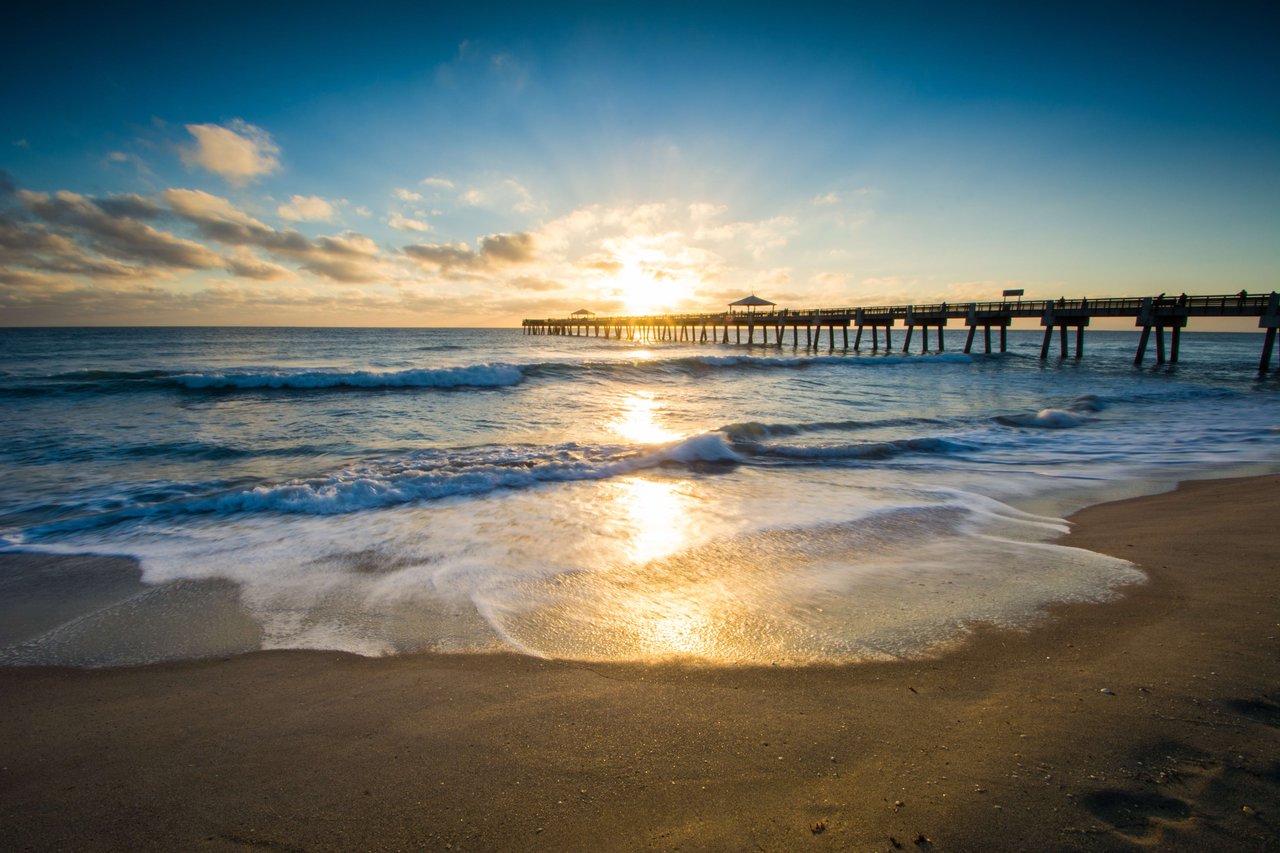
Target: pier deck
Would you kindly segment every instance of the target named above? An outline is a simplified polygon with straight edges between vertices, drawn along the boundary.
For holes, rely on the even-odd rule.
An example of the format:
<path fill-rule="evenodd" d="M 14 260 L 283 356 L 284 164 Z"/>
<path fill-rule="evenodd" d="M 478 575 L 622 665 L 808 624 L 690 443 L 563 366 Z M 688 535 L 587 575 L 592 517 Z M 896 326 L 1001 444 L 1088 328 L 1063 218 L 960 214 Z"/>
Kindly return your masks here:
<path fill-rule="evenodd" d="M 1268 371 L 1280 326 L 1280 295 L 1273 293 L 1167 297 L 1163 296 L 954 303 L 633 316 L 581 316 L 522 320 L 523 332 L 534 335 L 584 335 L 653 342 L 730 343 L 730 328 L 734 343 L 756 344 L 757 328 L 763 345 L 783 346 L 789 328 L 792 346 L 800 347 L 802 329 L 805 348 L 820 348 L 825 329 L 828 349 L 837 349 L 836 330 L 840 330 L 841 347 L 858 351 L 862 348 L 864 330 L 870 329 L 871 351 L 880 350 L 879 330 L 883 329 L 885 350 L 892 348 L 892 331 L 899 322 L 906 328 L 904 352 L 909 350 L 915 329 L 921 329 L 921 352 L 929 351 L 929 329 L 936 329 L 937 350 L 945 348 L 942 331 L 952 319 L 968 328 L 964 352 L 971 353 L 978 328 L 984 331 L 984 352 L 993 352 L 992 329 L 999 329 L 999 352 L 1007 349 L 1007 329 L 1015 318 L 1038 319 L 1045 331 L 1040 356 L 1047 360 L 1055 327 L 1059 332 L 1060 358 L 1069 357 L 1068 332 L 1075 329 L 1075 358 L 1083 357 L 1084 330 L 1093 318 L 1132 317 L 1142 331 L 1133 363 L 1142 364 L 1153 330 L 1155 334 L 1157 364 L 1178 362 L 1181 331 L 1192 317 L 1257 317 L 1265 335 L 1258 371 Z M 1171 332 L 1170 347 L 1166 356 L 1165 329 Z M 851 348 L 848 329 L 856 329 Z"/>

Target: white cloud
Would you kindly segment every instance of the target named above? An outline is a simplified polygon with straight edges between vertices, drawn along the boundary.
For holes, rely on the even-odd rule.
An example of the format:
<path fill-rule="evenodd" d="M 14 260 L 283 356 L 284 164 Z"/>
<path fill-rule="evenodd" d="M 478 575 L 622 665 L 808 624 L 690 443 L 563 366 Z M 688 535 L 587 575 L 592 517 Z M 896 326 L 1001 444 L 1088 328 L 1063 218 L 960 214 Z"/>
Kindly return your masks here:
<path fill-rule="evenodd" d="M 357 206 L 354 212 L 359 216 L 367 218 L 372 216 L 372 212 L 368 207 L 364 206 Z"/>
<path fill-rule="evenodd" d="M 818 206 L 828 206 L 840 203 L 841 199 L 838 193 L 833 190 L 827 193 L 816 197 L 811 200 L 811 204 Z"/>
<path fill-rule="evenodd" d="M 427 222 L 406 217 L 398 213 L 393 213 L 387 220 L 387 224 L 394 229 L 405 231 L 413 231 L 423 233 L 427 232 L 431 230 L 431 225 Z"/>
<path fill-rule="evenodd" d="M 189 124 L 184 127 L 195 139 L 195 145 L 180 148 L 180 155 L 184 164 L 199 167 L 219 175 L 234 186 L 242 186 L 251 179 L 277 171 L 280 167 L 278 156 L 281 151 L 265 130 L 236 118 L 227 126 L 212 124 Z"/>
<path fill-rule="evenodd" d="M 455 185 L 451 180 L 444 178 L 432 176 L 424 179 L 419 183 L 424 186 L 445 190 L 450 190 L 454 189 Z"/>
<path fill-rule="evenodd" d="M 393 191 L 393 195 L 400 200 L 408 202 L 419 201 L 424 197 L 421 194 L 406 188 L 397 188 Z"/>
<path fill-rule="evenodd" d="M 509 177 L 483 186 L 474 186 L 461 193 L 458 200 L 463 205 L 473 207 L 482 207 L 495 210 L 509 209 L 521 213 L 527 213 L 543 210 L 543 207 L 535 203 L 531 192 L 519 182 Z"/>
<path fill-rule="evenodd" d="M 293 195 L 288 203 L 278 207 L 277 212 L 280 217 L 292 221 L 331 221 L 336 211 L 334 205 L 325 199 L 317 196 L 307 196 Z"/>

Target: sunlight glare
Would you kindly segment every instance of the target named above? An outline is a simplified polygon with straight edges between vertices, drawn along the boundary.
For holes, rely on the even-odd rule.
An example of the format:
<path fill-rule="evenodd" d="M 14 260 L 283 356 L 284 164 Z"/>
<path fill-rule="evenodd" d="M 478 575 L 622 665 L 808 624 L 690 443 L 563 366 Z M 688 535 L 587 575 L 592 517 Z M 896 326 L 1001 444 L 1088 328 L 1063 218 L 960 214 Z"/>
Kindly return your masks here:
<path fill-rule="evenodd" d="M 679 483 L 640 479 L 626 479 L 615 484 L 614 498 L 629 528 L 629 557 L 635 564 L 642 564 L 673 554 L 685 545 L 689 515 L 688 498 L 680 492 Z"/>
<path fill-rule="evenodd" d="M 679 303 L 692 297 L 697 283 L 696 277 L 686 270 L 688 260 L 671 255 L 657 244 L 654 238 L 633 236 L 620 241 L 613 251 L 622 267 L 613 280 L 627 311 L 632 314 L 647 315 L 672 312 Z"/>
<path fill-rule="evenodd" d="M 663 427 L 655 421 L 655 414 L 662 409 L 662 405 L 656 401 L 652 392 L 646 391 L 634 391 L 624 400 L 616 418 L 608 424 L 614 433 L 633 442 L 644 444 L 654 444 L 675 441 L 683 437 Z"/>

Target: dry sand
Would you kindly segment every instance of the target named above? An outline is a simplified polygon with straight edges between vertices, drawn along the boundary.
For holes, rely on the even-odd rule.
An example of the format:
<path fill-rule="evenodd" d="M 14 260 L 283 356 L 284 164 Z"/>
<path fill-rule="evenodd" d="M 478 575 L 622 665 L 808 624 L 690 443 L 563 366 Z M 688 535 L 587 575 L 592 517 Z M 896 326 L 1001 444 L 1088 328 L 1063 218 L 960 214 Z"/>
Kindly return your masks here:
<path fill-rule="evenodd" d="M 258 653 L 229 659 L 110 671 L 0 670 L 0 848 L 64 849 L 805 850 L 1273 850 L 1280 849 L 1280 557 L 1276 551 L 1280 476 L 1187 483 L 1174 493 L 1098 506 L 1079 513 L 1067 543 L 1135 560 L 1152 578 L 1113 603 L 1063 606 L 1030 632 L 986 630 L 942 659 L 821 669 L 714 670 L 672 667 L 574 665 L 519 657 L 417 656 L 375 660 L 315 651 Z"/>

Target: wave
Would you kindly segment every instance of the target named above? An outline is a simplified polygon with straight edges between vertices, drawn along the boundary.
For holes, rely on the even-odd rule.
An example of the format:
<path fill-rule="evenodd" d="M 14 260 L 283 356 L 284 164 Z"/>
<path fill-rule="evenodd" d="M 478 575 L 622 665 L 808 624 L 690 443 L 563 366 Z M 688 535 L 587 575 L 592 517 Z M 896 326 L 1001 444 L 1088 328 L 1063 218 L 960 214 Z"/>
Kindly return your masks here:
<path fill-rule="evenodd" d="M 778 457 L 788 459 L 817 461 L 856 460 L 880 461 L 906 454 L 940 454 L 947 455 L 960 453 L 973 448 L 962 443 L 940 438 L 926 437 L 867 443 L 824 446 L 760 445 L 756 444 L 746 445 L 754 454 L 765 457 Z"/>
<path fill-rule="evenodd" d="M 330 515 L 429 501 L 472 497 L 500 490 L 523 489 L 547 483 L 600 480 L 671 466 L 695 470 L 714 470 L 719 466 L 792 464 L 813 465 L 878 461 L 907 454 L 957 454 L 969 449 L 958 442 L 929 437 L 833 446 L 789 446 L 734 438 L 719 429 L 663 445 L 647 446 L 620 445 L 486 446 L 448 450 L 432 449 L 347 467 L 324 475 L 273 483 L 151 484 L 146 492 L 97 504 L 63 507 L 64 519 L 28 530 L 19 538 L 28 543 L 58 534 L 135 521 L 186 515 L 223 515 L 251 513 Z"/>
<path fill-rule="evenodd" d="M 518 384 L 525 377 L 521 368 L 508 364 L 487 365 L 432 369 L 413 369 L 386 372 L 370 371 L 307 370 L 295 371 L 274 370 L 258 372 L 232 372 L 181 374 L 169 377 L 170 381 L 188 389 L 318 389 L 341 388 L 433 388 L 498 387 Z"/>
<path fill-rule="evenodd" d="M 733 440 L 738 441 L 800 435 L 833 431 L 848 432 L 881 428 L 942 424 L 941 420 L 930 418 L 886 418 L 884 419 L 831 421 L 804 423 L 777 423 L 745 422 L 729 424 L 719 429 Z"/>
<path fill-rule="evenodd" d="M 992 419 L 997 423 L 1007 426 L 1026 428 L 1053 429 L 1066 429 L 1080 426 L 1092 420 L 1093 416 L 1105 409 L 1105 403 L 1095 395 L 1083 395 L 1072 402 L 1068 408 L 1046 408 L 1034 413 L 996 416 Z"/>
<path fill-rule="evenodd" d="M 432 368 L 415 368 L 393 371 L 328 368 L 247 367 L 210 371 L 148 369 L 132 371 L 104 370 L 80 370 L 21 380 L 0 386 L 0 396 L 19 397 L 75 393 L 121 393 L 156 388 L 202 391 L 234 392 L 239 390 L 440 389 L 496 388 L 518 385 L 530 377 L 555 379 L 598 376 L 630 378 L 666 374 L 702 374 L 709 371 L 802 369 L 818 366 L 837 366 L 863 369 L 926 363 L 971 363 L 971 357 L 961 354 L 937 354 L 933 355 L 774 357 L 740 356 L 690 356 L 670 358 L 566 362 L 488 363 Z"/>

